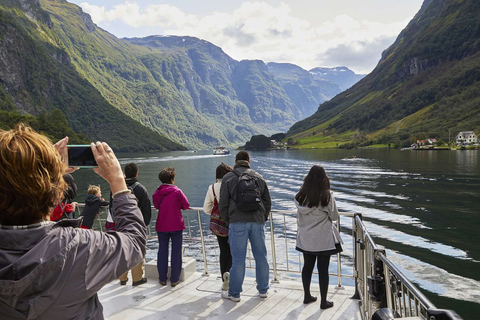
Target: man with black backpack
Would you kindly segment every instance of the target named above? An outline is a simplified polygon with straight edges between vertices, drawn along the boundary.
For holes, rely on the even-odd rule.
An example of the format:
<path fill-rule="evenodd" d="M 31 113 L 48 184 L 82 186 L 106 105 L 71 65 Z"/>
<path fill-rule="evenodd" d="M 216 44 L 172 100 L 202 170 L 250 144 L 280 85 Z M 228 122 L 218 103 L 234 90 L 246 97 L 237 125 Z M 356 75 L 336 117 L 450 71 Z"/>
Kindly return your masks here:
<path fill-rule="evenodd" d="M 137 179 L 138 175 L 138 166 L 134 163 L 129 163 L 125 165 L 124 173 L 125 175 L 125 181 L 128 187 L 136 197 L 138 201 L 138 205 L 141 211 L 145 224 L 148 228 L 151 218 L 151 203 L 149 195 L 147 189 L 143 185 L 139 183 Z M 131 270 L 132 276 L 132 285 L 137 286 L 146 283 L 147 279 L 143 277 L 143 260 Z M 128 278 L 128 271 L 119 278 L 121 285 L 126 285 Z"/>
<path fill-rule="evenodd" d="M 269 286 L 269 268 L 265 243 L 265 223 L 268 218 L 271 207 L 271 200 L 267 185 L 262 176 L 250 168 L 250 154 L 245 151 L 240 151 L 236 156 L 234 170 L 225 175 L 221 183 L 219 208 L 222 219 L 229 224 L 229 240 L 232 259 L 232 266 L 230 270 L 229 291 L 222 291 L 222 297 L 239 303 L 245 272 L 245 263 L 248 240 L 250 243 L 255 261 L 257 289 L 261 298 L 267 298 Z"/>

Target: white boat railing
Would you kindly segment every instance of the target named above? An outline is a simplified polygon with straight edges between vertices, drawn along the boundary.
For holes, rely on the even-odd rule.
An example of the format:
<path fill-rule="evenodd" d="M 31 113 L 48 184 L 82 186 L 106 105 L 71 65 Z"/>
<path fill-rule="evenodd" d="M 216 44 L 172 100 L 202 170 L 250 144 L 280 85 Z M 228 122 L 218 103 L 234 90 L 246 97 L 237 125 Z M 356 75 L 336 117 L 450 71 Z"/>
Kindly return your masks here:
<path fill-rule="evenodd" d="M 340 231 L 344 218 L 351 218 L 353 227 L 343 229 L 351 231 L 352 241 L 352 250 L 351 255 L 338 253 L 336 259 L 336 273 L 329 274 L 338 278 L 337 286 L 342 287 L 342 278 L 354 278 L 356 292 L 353 297 L 362 301 L 360 305 L 362 319 L 370 319 L 380 309 L 389 310 L 395 318 L 415 317 L 427 320 L 443 319 L 448 320 L 462 320 L 454 311 L 436 309 L 432 302 L 387 258 L 385 249 L 377 246 L 363 223 L 361 214 L 340 212 L 340 216 L 335 226 Z M 278 282 L 278 272 L 301 274 L 303 259 L 301 253 L 295 250 L 296 230 L 296 211 L 288 210 L 271 210 L 266 230 L 266 241 L 270 240 L 270 247 L 266 247 L 274 282 Z M 193 207 L 183 212 L 186 227 L 183 240 L 186 247 L 191 245 L 196 253 L 196 260 L 203 263 L 203 276 L 209 276 L 209 266 L 219 267 L 216 238 L 209 230 L 205 232 L 209 227 L 209 216 L 202 217 L 203 208 Z M 353 256 L 353 274 L 342 274 L 342 259 L 347 259 Z M 155 224 L 156 220 L 152 220 L 147 229 L 149 239 L 156 239 Z M 99 229 L 103 231 L 106 215 L 106 207 L 97 218 Z M 246 268 L 254 269 L 252 262 L 251 249 L 248 248 Z M 84 204 L 79 204 L 76 210 L 77 214 Z M 279 259 L 279 247 L 284 256 Z M 198 258 L 198 249 L 200 249 L 202 256 Z M 292 260 L 292 255 L 296 255 L 295 260 Z M 378 319 L 391 319 L 379 317 Z M 214 259 L 208 259 L 213 255 Z"/>

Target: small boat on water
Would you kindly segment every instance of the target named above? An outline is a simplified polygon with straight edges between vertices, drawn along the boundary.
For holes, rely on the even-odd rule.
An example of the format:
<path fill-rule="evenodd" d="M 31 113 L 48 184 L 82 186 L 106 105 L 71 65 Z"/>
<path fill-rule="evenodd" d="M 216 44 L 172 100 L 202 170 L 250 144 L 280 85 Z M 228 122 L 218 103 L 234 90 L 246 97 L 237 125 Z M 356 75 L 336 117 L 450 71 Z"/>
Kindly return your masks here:
<path fill-rule="evenodd" d="M 224 147 L 218 147 L 213 150 L 213 155 L 229 155 L 230 153 L 231 152 Z"/>

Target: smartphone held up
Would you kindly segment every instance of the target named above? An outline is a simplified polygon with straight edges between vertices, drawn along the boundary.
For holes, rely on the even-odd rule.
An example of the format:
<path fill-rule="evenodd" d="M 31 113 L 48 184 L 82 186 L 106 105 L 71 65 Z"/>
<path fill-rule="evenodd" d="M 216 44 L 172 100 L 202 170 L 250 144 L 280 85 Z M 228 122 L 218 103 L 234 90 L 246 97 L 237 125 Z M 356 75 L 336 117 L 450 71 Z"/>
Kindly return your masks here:
<path fill-rule="evenodd" d="M 67 145 L 68 155 L 68 166 L 70 167 L 89 168 L 93 168 L 98 166 L 95 159 L 90 145 Z"/>

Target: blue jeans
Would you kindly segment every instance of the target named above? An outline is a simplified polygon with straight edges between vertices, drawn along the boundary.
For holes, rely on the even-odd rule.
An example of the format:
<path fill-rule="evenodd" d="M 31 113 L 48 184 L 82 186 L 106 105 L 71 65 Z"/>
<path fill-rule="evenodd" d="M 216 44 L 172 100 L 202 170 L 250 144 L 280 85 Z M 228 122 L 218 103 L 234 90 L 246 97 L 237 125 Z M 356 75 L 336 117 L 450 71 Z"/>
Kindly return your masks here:
<path fill-rule="evenodd" d="M 158 236 L 159 248 L 157 258 L 157 268 L 160 282 L 167 282 L 168 262 L 169 240 L 172 239 L 171 266 L 171 271 L 170 282 L 178 282 L 180 277 L 182 266 L 182 254 L 183 230 L 178 231 L 168 232 L 157 232 Z"/>
<path fill-rule="evenodd" d="M 269 288 L 269 267 L 267 259 L 267 253 L 265 243 L 265 227 L 263 223 L 243 222 L 229 224 L 229 239 L 232 258 L 232 266 L 230 270 L 229 290 L 229 294 L 234 297 L 239 297 L 241 292 L 245 274 L 245 264 L 247 249 L 247 242 L 249 239 L 251 246 L 255 262 L 257 289 L 260 293 L 266 293 Z"/>

